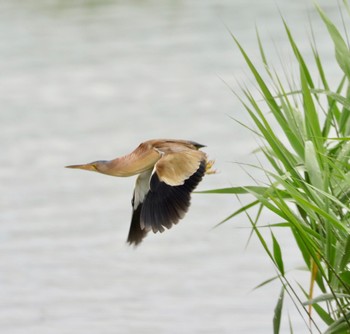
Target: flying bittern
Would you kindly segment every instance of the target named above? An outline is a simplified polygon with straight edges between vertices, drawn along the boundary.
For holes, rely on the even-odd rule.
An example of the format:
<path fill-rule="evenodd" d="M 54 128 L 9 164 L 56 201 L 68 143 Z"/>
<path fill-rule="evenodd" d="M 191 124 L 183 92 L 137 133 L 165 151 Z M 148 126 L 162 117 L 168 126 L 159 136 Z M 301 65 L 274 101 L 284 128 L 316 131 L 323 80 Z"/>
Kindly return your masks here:
<path fill-rule="evenodd" d="M 140 174 L 137 178 L 132 200 L 133 213 L 127 243 L 138 245 L 151 229 L 154 233 L 163 232 L 165 228 L 169 229 L 173 224 L 177 224 L 179 220 L 183 218 L 190 205 L 190 195 L 202 179 L 205 173 L 213 173 L 212 166 L 214 161 L 208 161 L 207 155 L 199 149 L 205 146 L 192 141 L 159 139 L 142 142 L 134 151 L 127 155 L 108 161 L 97 161 L 86 164 L 66 166 L 66 167 L 93 171 L 113 176 L 125 177 Z"/>

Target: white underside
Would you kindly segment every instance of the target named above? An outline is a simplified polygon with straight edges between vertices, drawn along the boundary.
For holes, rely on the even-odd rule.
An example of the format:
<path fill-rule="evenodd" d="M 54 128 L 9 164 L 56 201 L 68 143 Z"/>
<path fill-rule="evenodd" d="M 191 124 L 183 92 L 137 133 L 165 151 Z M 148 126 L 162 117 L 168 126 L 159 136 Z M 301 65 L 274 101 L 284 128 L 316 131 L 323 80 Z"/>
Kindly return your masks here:
<path fill-rule="evenodd" d="M 140 174 L 139 175 L 136 180 L 134 192 L 134 209 L 136 209 L 140 203 L 141 203 L 145 200 L 144 199 L 150 188 L 150 178 L 152 173 L 152 169 L 150 169 Z"/>

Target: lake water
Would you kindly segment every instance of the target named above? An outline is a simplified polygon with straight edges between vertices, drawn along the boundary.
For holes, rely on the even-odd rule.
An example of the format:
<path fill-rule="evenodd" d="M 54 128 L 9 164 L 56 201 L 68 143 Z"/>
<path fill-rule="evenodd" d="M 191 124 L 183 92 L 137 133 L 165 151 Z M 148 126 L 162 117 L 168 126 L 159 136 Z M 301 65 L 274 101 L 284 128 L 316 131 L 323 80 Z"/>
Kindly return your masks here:
<path fill-rule="evenodd" d="M 285 54 L 288 48 L 278 9 L 285 16 L 306 55 L 311 56 L 307 40 L 308 15 L 313 23 L 320 51 L 326 64 L 332 60 L 333 49 L 319 19 L 307 1 L 260 0 L 134 1 L 117 1 L 1 0 L 0 5 L 0 144 L 2 148 L 0 174 L 0 333 L 16 334 L 203 333 L 271 333 L 273 310 L 280 290 L 278 282 L 252 292 L 253 287 L 276 274 L 255 237 L 246 246 L 250 232 L 248 219 L 243 215 L 215 229 L 211 228 L 241 205 L 235 197 L 193 194 L 191 209 L 180 224 L 160 235 L 149 235 L 137 250 L 125 244 L 130 221 L 133 178 L 118 179 L 92 173 L 63 169 L 65 165 L 112 158 L 129 152 L 144 140 L 164 137 L 190 139 L 207 145 L 206 152 L 215 160 L 219 174 L 207 176 L 199 186 L 200 190 L 254 183 L 245 171 L 234 162 L 257 162 L 252 152 L 258 144 L 253 136 L 229 117 L 247 120 L 243 107 L 223 82 L 238 90 L 238 84 L 251 85 L 245 65 L 227 30 L 234 33 L 254 58 L 258 56 L 254 25 L 260 28 L 267 49 L 278 66 L 274 48 Z M 281 233 L 288 269 L 303 265 L 289 235 Z M 306 332 L 306 327 L 290 303 L 289 308 L 296 334 Z M 337 3 L 324 0 L 322 4 L 331 17 L 337 17 Z M 336 78 L 336 65 L 329 63 L 329 67 Z M 289 332 L 284 318 L 284 332 Z"/>

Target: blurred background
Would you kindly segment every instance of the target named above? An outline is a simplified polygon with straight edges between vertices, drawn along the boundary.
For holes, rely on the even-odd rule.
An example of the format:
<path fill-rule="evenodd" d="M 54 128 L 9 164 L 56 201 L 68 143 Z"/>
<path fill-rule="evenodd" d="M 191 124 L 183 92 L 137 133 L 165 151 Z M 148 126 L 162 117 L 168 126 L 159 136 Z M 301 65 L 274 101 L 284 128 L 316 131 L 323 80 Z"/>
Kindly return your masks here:
<path fill-rule="evenodd" d="M 230 29 L 254 59 L 259 59 L 255 27 L 259 28 L 266 50 L 278 69 L 280 59 L 289 73 L 294 71 L 280 15 L 285 17 L 306 58 L 312 55 L 309 45 L 309 20 L 313 26 L 320 53 L 327 67 L 336 76 L 332 45 L 310 1 L 265 0 L 127 1 L 97 0 L 76 1 L 54 0 L 0 0 L 0 183 L 0 332 L 9 334 L 131 333 L 271 333 L 273 311 L 279 292 L 278 282 L 253 291 L 256 285 L 276 274 L 255 237 L 248 243 L 251 225 L 244 214 L 215 229 L 211 228 L 242 205 L 235 197 L 194 194 L 190 211 L 179 225 L 161 235 L 149 235 L 137 250 L 126 244 L 131 212 L 131 199 L 135 178 L 113 178 L 93 173 L 63 169 L 65 165 L 112 158 L 128 153 L 144 140 L 163 137 L 194 140 L 207 146 L 206 151 L 216 164 L 219 174 L 206 176 L 198 190 L 251 184 L 255 181 L 235 162 L 257 163 L 253 151 L 259 144 L 252 134 L 233 120 L 249 121 L 241 104 L 227 86 L 239 92 L 239 85 L 251 85 L 244 62 L 230 36 Z M 284 253 L 291 269 L 302 265 L 287 234 Z M 330 17 L 339 17 L 337 1 L 321 0 L 321 4 Z M 296 334 L 304 331 L 304 325 L 291 304 L 290 312 Z"/>

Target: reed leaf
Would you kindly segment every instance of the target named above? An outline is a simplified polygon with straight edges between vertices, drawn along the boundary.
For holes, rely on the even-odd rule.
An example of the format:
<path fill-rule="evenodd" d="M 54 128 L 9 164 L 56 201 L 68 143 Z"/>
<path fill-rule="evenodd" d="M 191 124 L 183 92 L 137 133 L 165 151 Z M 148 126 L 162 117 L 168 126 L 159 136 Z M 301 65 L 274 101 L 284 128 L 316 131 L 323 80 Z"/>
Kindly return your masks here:
<path fill-rule="evenodd" d="M 282 286 L 281 290 L 276 306 L 274 310 L 273 325 L 273 333 L 275 334 L 279 334 L 280 332 L 280 328 L 282 312 L 284 297 L 284 287 Z"/>

